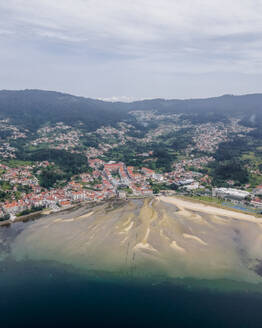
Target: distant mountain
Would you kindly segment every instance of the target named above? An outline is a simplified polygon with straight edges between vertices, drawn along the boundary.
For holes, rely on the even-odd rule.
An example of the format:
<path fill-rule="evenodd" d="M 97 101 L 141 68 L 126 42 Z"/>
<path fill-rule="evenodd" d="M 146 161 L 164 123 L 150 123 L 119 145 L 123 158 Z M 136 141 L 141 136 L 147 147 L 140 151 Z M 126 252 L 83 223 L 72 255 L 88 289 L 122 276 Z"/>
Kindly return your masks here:
<path fill-rule="evenodd" d="M 143 110 L 154 109 L 164 113 L 181 113 L 192 116 L 196 116 L 197 120 L 204 121 L 223 120 L 225 117 L 232 116 L 241 118 L 244 124 L 254 126 L 262 126 L 262 94 L 251 94 L 247 95 L 236 96 L 232 95 L 225 95 L 220 97 L 216 97 L 204 99 L 174 100 L 157 99 L 134 102 L 128 105 L 129 110 Z"/>
<path fill-rule="evenodd" d="M 133 103 L 110 102 L 75 96 L 58 92 L 35 90 L 11 91 L 0 91 L 0 118 L 10 118 L 13 123 L 27 128 L 31 130 L 35 130 L 47 122 L 54 123 L 61 121 L 72 125 L 81 122 L 90 130 L 95 129 L 103 125 L 114 124 L 120 120 L 127 119 L 129 111 L 140 110 L 156 110 L 162 113 L 182 113 L 190 117 L 194 117 L 198 119 L 206 121 L 211 120 L 221 120 L 228 116 L 236 116 L 242 118 L 246 124 L 257 126 L 262 126 L 262 94 L 254 94 L 238 96 L 226 95 L 219 97 L 203 99 L 175 100 L 156 99 L 132 102 Z"/>
<path fill-rule="evenodd" d="M 62 121 L 69 124 L 76 124 L 81 121 L 90 130 L 95 129 L 104 124 L 114 124 L 115 122 L 125 118 L 126 114 L 124 111 L 119 111 L 108 103 L 98 100 L 88 99 L 90 98 L 77 97 L 67 94 L 57 92 L 36 90 L 12 91 L 4 91 L 0 91 L 0 118 L 8 117 L 14 123 L 32 130 L 36 129 L 47 122 L 54 123 Z"/>

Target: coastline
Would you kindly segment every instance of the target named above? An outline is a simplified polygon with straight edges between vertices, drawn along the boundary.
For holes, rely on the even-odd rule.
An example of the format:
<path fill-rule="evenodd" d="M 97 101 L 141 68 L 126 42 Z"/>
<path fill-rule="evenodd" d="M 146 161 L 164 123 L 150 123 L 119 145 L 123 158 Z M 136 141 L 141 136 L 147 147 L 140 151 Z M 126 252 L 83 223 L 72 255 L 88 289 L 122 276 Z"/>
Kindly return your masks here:
<path fill-rule="evenodd" d="M 172 197 L 164 196 L 160 196 L 159 199 L 165 202 L 171 203 L 179 208 L 183 210 L 185 208 L 190 209 L 196 211 L 202 211 L 208 213 L 208 214 L 225 216 L 239 220 L 243 220 L 256 223 L 262 223 L 262 216 L 257 216 L 243 212 L 245 211 L 236 210 L 222 206 L 217 205 L 203 201 L 196 200 L 189 198 L 181 196 L 170 196 Z"/>
<path fill-rule="evenodd" d="M 150 199 L 159 199 L 163 200 L 167 198 L 170 199 L 176 199 L 179 204 L 179 199 L 188 203 L 187 205 L 193 209 L 198 207 L 192 204 L 200 204 L 205 205 L 208 209 L 208 207 L 217 209 L 219 213 L 221 209 L 222 210 L 226 210 L 228 213 L 224 215 L 228 216 L 233 213 L 239 213 L 241 217 L 245 217 L 246 219 L 250 218 L 252 222 L 255 220 L 254 222 L 262 223 L 262 214 L 250 213 L 218 204 L 216 203 L 206 201 L 192 198 L 192 197 L 177 194 L 172 196 L 159 195 L 148 197 L 127 197 L 126 201 L 130 200 L 145 199 L 149 198 Z M 56 213 L 62 213 L 68 211 L 73 210 L 79 207 L 90 206 L 90 208 L 107 203 L 111 203 L 113 201 L 117 201 L 117 199 L 112 199 L 101 202 L 82 202 L 60 210 L 55 212 L 51 210 L 46 214 L 46 209 L 18 217 L 12 220 L 10 219 L 4 221 L 0 221 L 0 228 L 9 226 L 14 223 L 31 221 L 52 215 Z M 201 207 L 201 210 L 205 208 Z M 175 204 L 176 202 L 172 202 Z"/>
<path fill-rule="evenodd" d="M 170 197 L 174 197 L 189 201 L 195 203 L 199 203 L 210 206 L 215 207 L 220 209 L 220 208 L 234 212 L 247 214 L 258 218 L 262 218 L 262 214 L 257 213 L 253 212 L 244 211 L 240 209 L 238 209 L 224 205 L 216 203 L 218 202 L 214 202 L 198 199 L 194 198 L 194 197 L 177 194 L 174 195 Z"/>
<path fill-rule="evenodd" d="M 197 203 L 188 202 L 175 197 L 155 197 L 142 200 L 129 200 L 100 204 L 94 207 L 82 206 L 74 210 L 54 213 L 30 224 L 19 234 L 12 245 L 12 255 L 19 261 L 26 259 L 45 261 L 55 261 L 71 265 L 83 272 L 106 272 L 108 276 L 120 274 L 124 278 L 143 280 L 151 277 L 171 279 L 191 279 L 212 281 L 221 280 L 232 280 L 244 283 L 251 283 L 257 286 L 262 283 L 261 270 L 261 222 L 256 218 L 243 213 L 239 218 L 239 213 Z"/>

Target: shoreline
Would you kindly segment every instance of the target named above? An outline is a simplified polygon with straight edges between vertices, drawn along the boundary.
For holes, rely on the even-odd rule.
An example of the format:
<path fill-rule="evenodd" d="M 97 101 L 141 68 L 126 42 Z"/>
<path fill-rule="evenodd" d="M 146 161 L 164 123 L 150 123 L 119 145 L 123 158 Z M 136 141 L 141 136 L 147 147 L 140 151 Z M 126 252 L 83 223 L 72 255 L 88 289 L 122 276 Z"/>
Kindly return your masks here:
<path fill-rule="evenodd" d="M 211 208 L 219 210 L 223 210 L 227 212 L 226 216 L 229 216 L 229 214 L 238 213 L 245 216 L 247 220 L 251 219 L 253 223 L 253 221 L 258 223 L 262 223 L 262 215 L 254 213 L 251 213 L 232 208 L 215 203 L 202 200 L 195 199 L 191 197 L 177 194 L 172 196 L 159 195 L 148 197 L 128 197 L 125 201 L 133 200 L 138 199 L 144 199 L 148 198 L 159 199 L 165 201 L 164 199 L 173 199 L 180 200 L 183 202 L 185 202 L 194 210 L 193 204 L 197 204 L 202 205 L 206 207 L 207 208 Z M 111 199 L 101 202 L 82 202 L 60 210 L 55 212 L 54 213 L 51 209 L 49 213 L 45 213 L 46 209 L 36 212 L 28 214 L 23 216 L 17 217 L 13 220 L 9 219 L 4 221 L 0 221 L 0 227 L 7 227 L 15 223 L 22 222 L 26 222 L 35 220 L 52 215 L 57 213 L 61 213 L 79 208 L 83 206 L 89 205 L 90 208 L 107 203 L 111 203 L 113 201 L 117 201 L 117 199 Z M 205 208 L 201 206 L 200 212 Z M 209 213 L 214 214 L 219 215 L 219 213 Z M 176 206 L 175 202 L 172 203 Z M 189 205 L 191 202 L 191 206 Z M 234 216 L 232 218 L 236 215 L 232 215 Z"/>
<path fill-rule="evenodd" d="M 218 208 L 223 209 L 234 212 L 241 213 L 256 217 L 258 218 L 262 218 L 262 214 L 257 213 L 234 208 L 232 207 L 220 204 L 219 204 L 215 202 L 208 201 L 194 198 L 194 197 L 176 194 L 172 196 L 165 196 L 168 197 L 173 197 L 180 198 L 193 203 L 200 203 L 209 206 Z"/>
<path fill-rule="evenodd" d="M 12 247 L 12 256 L 19 261 L 24 259 L 57 261 L 71 265 L 86 272 L 110 272 L 137 279 L 164 276 L 172 279 L 183 278 L 191 278 L 199 280 L 232 280 L 244 283 L 260 284 L 262 288 L 262 280 L 260 268 L 262 262 L 261 253 L 262 241 L 261 236 L 262 220 L 248 215 L 210 206 L 195 202 L 186 201 L 176 197 L 154 197 L 140 202 L 132 201 L 105 202 L 99 206 L 91 208 L 90 204 L 66 211 L 54 213 L 30 225 L 26 225 L 24 231 L 18 235 Z M 241 252 L 243 248 L 247 253 Z"/>
<path fill-rule="evenodd" d="M 19 222 L 24 222 L 33 221 L 47 216 L 51 215 L 55 213 L 61 213 L 61 212 L 75 208 L 77 206 L 72 206 L 72 207 L 64 209 L 59 210 L 61 211 L 55 212 L 50 211 L 50 213 L 46 214 L 45 215 L 45 210 L 35 212 L 27 214 L 28 215 L 19 216 L 12 220 L 10 219 L 0 222 L 0 227 L 6 227 Z"/>
<path fill-rule="evenodd" d="M 45 217 L 49 217 L 49 216 L 65 212 L 80 208 L 86 206 L 90 208 L 103 205 L 107 203 L 108 204 L 112 204 L 115 202 L 127 202 L 130 200 L 144 200 L 148 198 L 153 198 L 151 197 L 140 196 L 136 196 L 134 197 L 130 197 L 126 199 L 114 198 L 109 199 L 101 201 L 84 201 L 61 209 L 57 211 L 53 211 L 50 209 L 46 208 L 40 211 L 35 212 L 31 213 L 21 216 L 19 216 L 12 220 L 10 219 L 4 221 L 0 221 L 0 228 L 3 227 L 7 227 L 13 224 L 20 222 L 26 222 L 36 220 Z M 152 197 L 155 198 L 157 197 Z"/>
<path fill-rule="evenodd" d="M 257 216 L 247 213 L 243 211 L 231 209 L 224 206 L 215 206 L 208 202 L 196 200 L 188 198 L 181 196 L 159 196 L 159 200 L 161 200 L 165 202 L 170 203 L 176 206 L 181 210 L 188 209 L 194 211 L 199 211 L 204 212 L 208 214 L 220 216 L 224 216 L 228 217 L 232 219 L 236 219 L 241 221 L 245 221 L 257 223 L 262 223 L 262 216 L 257 217 Z"/>

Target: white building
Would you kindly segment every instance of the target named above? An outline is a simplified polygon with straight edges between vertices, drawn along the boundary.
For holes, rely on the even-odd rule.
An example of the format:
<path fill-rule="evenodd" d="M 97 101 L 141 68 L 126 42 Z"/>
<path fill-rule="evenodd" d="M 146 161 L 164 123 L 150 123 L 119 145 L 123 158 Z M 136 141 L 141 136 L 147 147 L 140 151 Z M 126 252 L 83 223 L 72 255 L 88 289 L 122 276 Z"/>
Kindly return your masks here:
<path fill-rule="evenodd" d="M 246 199 L 250 194 L 249 192 L 241 190 L 230 188 L 213 188 L 212 191 L 212 195 L 213 197 L 217 197 L 225 199 L 240 200 L 238 201 Z"/>

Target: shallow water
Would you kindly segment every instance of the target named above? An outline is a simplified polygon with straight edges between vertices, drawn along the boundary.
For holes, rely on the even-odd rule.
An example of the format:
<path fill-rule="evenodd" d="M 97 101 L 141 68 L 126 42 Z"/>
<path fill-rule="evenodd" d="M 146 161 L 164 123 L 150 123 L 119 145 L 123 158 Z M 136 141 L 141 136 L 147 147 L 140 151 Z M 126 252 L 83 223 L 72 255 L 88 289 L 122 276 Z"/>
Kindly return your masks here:
<path fill-rule="evenodd" d="M 11 262 L 1 263 L 0 282 L 1 295 L 0 300 L 0 316 L 1 328 L 14 327 L 162 327 L 262 327 L 261 306 L 262 296 L 251 293 L 236 292 L 224 293 L 186 287 L 172 285 L 167 283 L 152 285 L 148 283 L 123 282 L 106 280 L 101 277 L 91 279 L 70 270 L 64 266 L 52 263 L 23 261 L 19 263 Z"/>
<path fill-rule="evenodd" d="M 125 226 L 121 228 L 121 220 L 126 213 L 121 209 L 113 213 L 106 222 L 102 216 L 94 217 L 88 216 L 88 221 L 78 219 L 74 222 L 68 221 L 70 216 L 64 218 L 67 229 L 60 229 L 61 220 L 57 223 L 57 218 L 52 217 L 33 222 L 15 224 L 8 228 L 0 229 L 0 328 L 25 327 L 156 327 L 164 328 L 169 327 L 215 327 L 262 327 L 261 305 L 262 301 L 262 284 L 244 282 L 237 279 L 206 279 L 207 273 L 201 279 L 189 278 L 172 278 L 160 270 L 153 274 L 148 260 L 144 262 L 146 267 L 141 267 L 142 276 L 138 276 L 134 270 L 117 271 L 115 265 L 112 272 L 98 270 L 98 266 L 88 261 L 88 253 L 82 252 L 80 259 L 86 264 L 76 265 L 71 260 L 79 253 L 70 253 L 73 249 L 79 250 L 79 237 L 85 242 L 88 238 L 89 224 L 95 224 L 96 220 L 101 220 L 101 226 L 95 225 L 97 238 L 101 235 L 101 239 L 94 239 L 102 243 L 93 244 L 96 251 L 101 244 L 108 255 L 107 249 L 115 249 L 116 258 L 119 257 L 120 242 L 104 238 L 102 227 L 109 223 L 121 234 L 130 224 L 129 218 L 124 216 Z M 214 242 L 216 236 L 218 245 L 223 244 L 223 249 L 230 245 L 233 236 L 234 251 L 243 259 L 248 258 L 244 250 L 251 248 L 258 233 L 257 226 L 234 223 L 233 229 L 229 224 L 214 224 L 208 216 L 202 214 L 200 222 L 200 214 L 195 213 L 194 220 L 172 216 L 170 222 L 175 219 L 177 224 L 187 224 L 196 233 L 206 231 L 205 239 Z M 200 251 L 204 257 L 207 247 L 191 239 L 184 244 L 193 252 Z M 131 241 L 138 242 L 135 229 L 142 223 L 138 220 L 132 229 L 126 231 Z M 66 257 L 53 252 L 57 249 L 64 249 L 66 245 L 71 257 Z M 49 236 L 53 232 L 54 241 L 59 240 L 58 248 L 54 247 Z M 213 236 L 206 227 L 216 227 L 216 235 Z M 261 248 L 258 242 L 251 250 L 256 253 Z M 76 233 L 77 238 L 65 240 L 67 230 L 70 237 Z M 13 255 L 21 252 L 25 255 L 19 260 Z M 166 213 L 173 215 L 172 208 L 165 207 Z M 160 240 L 153 235 L 151 241 L 160 244 Z M 235 228 L 235 224 L 243 230 L 242 234 Z M 42 241 L 41 252 L 35 248 L 39 246 Z M 115 234 L 109 230 L 110 239 Z M 173 264 L 178 266 L 178 256 Z M 50 261 L 50 253 L 52 257 L 58 261 Z M 204 220 L 209 224 L 198 224 Z M 155 230 L 154 221 L 150 227 Z M 70 265 L 64 264 L 68 258 Z M 124 266 L 126 257 L 123 251 Z M 76 242 L 75 248 L 70 246 Z M 81 212 L 79 218 L 85 214 Z M 191 257 L 200 260 L 197 256 Z M 245 235 L 248 228 L 249 234 Z M 43 259 L 47 253 L 47 259 Z M 191 277 L 195 276 L 193 271 Z"/>
<path fill-rule="evenodd" d="M 155 275 L 165 276 L 171 278 L 221 279 L 234 280 L 251 283 L 262 284 L 262 279 L 259 268 L 262 263 L 262 224 L 258 222 L 250 222 L 208 213 L 185 208 L 179 210 L 172 204 L 155 199 L 151 199 L 138 202 L 130 201 L 118 207 L 111 206 L 108 210 L 108 204 L 95 207 L 91 209 L 83 207 L 68 213 L 58 213 L 34 222 L 25 228 L 17 237 L 12 244 L 11 250 L 13 257 L 19 260 L 29 259 L 34 260 L 58 261 L 62 264 L 69 264 L 81 270 L 105 271 L 132 277 L 145 278 Z"/>

